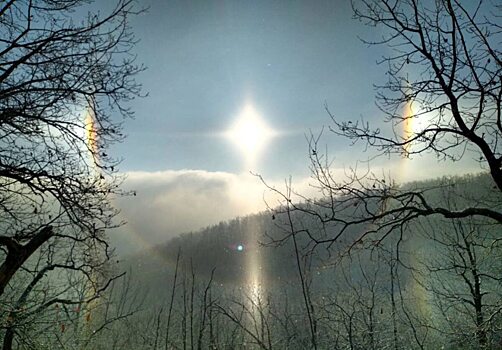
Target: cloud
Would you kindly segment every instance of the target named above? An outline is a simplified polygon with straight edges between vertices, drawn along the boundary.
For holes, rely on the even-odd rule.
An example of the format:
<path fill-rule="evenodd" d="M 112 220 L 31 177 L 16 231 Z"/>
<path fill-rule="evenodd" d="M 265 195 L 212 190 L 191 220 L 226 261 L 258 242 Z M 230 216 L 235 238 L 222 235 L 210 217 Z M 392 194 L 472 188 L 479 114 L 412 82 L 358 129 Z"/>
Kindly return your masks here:
<path fill-rule="evenodd" d="M 117 246 L 118 251 L 127 252 L 141 249 L 164 242 L 182 233 L 193 231 L 226 220 L 266 210 L 267 204 L 274 208 L 279 202 L 279 197 L 265 187 L 259 178 L 248 173 L 235 174 L 223 172 L 210 172 L 202 170 L 167 170 L 155 172 L 129 172 L 123 187 L 127 190 L 134 190 L 138 195 L 118 199 L 116 205 L 121 209 L 123 218 L 128 224 L 111 233 L 112 241 Z M 421 159 L 388 161 L 372 166 L 371 171 L 377 176 L 390 176 L 399 182 L 425 179 L 440 176 L 475 172 L 480 169 L 467 160 L 456 163 L 445 163 L 444 167 L 430 166 L 438 163 L 429 156 Z M 293 178 L 293 189 L 306 197 L 320 197 L 315 180 L 308 178 Z M 332 168 L 331 173 L 334 179 L 341 181 L 346 178 L 348 168 Z M 272 180 L 268 184 L 284 193 L 287 188 L 284 180 Z M 363 173 L 367 171 L 366 165 L 362 164 L 357 170 Z"/>
<path fill-rule="evenodd" d="M 112 240 L 118 247 L 118 251 L 129 251 L 143 248 L 163 242 L 181 233 L 193 231 L 223 221 L 261 211 L 266 209 L 265 199 L 273 206 L 277 199 L 261 182 L 259 178 L 248 173 L 236 174 L 221 172 L 211 172 L 200 170 L 167 170 L 156 172 L 128 172 L 123 189 L 136 191 L 137 195 L 118 199 L 116 204 L 121 210 L 122 218 L 128 223 L 111 234 Z M 301 187 L 306 188 L 306 180 L 303 180 Z"/>

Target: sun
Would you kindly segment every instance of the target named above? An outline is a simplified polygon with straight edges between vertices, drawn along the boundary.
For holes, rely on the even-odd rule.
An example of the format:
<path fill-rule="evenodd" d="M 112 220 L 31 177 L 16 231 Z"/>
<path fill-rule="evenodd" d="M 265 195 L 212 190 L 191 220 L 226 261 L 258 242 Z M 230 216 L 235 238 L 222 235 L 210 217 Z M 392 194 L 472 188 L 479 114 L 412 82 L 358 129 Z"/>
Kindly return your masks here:
<path fill-rule="evenodd" d="M 247 104 L 243 109 L 234 123 L 226 133 L 226 135 L 241 151 L 244 155 L 248 163 L 253 163 L 269 141 L 276 133 L 270 128 L 256 111 L 254 107 L 250 104 Z"/>

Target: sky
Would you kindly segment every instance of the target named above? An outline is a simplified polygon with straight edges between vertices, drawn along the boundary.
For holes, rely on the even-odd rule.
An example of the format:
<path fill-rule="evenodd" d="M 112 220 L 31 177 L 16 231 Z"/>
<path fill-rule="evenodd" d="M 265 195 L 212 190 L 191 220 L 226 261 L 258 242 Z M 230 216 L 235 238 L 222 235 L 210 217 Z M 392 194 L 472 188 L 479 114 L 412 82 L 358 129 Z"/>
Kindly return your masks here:
<path fill-rule="evenodd" d="M 325 102 L 341 116 L 347 117 L 367 113 L 373 109 L 373 83 L 383 77 L 384 70 L 375 65 L 377 51 L 368 50 L 357 38 L 365 29 L 352 19 L 349 1 L 303 2 L 238 1 L 141 1 L 150 10 L 132 21 L 133 30 L 140 41 L 137 46 L 138 61 L 144 63 L 148 70 L 138 77 L 149 97 L 134 102 L 137 119 L 126 124 L 127 141 L 119 151 L 126 156 L 121 170 L 138 170 L 155 171 L 167 169 L 201 169 L 213 171 L 241 172 L 243 167 L 240 152 L 216 134 L 227 129 L 247 102 L 251 103 L 271 127 L 287 134 L 274 142 L 267 151 L 256 170 L 265 171 L 270 175 L 303 172 L 304 164 L 295 160 L 304 156 L 307 150 L 304 134 L 310 129 L 317 130 L 330 122 L 324 107 Z"/>
<path fill-rule="evenodd" d="M 353 19 L 349 1 L 178 1 L 144 0 L 140 4 L 149 9 L 131 21 L 131 27 L 139 41 L 135 50 L 138 60 L 148 68 L 137 77 L 148 97 L 134 100 L 131 106 L 137 116 L 123 125 L 128 138 L 112 151 L 124 159 L 120 168 L 128 177 L 124 186 L 137 192 L 137 197 L 119 199 L 117 203 L 128 224 L 112 235 L 121 249 L 139 249 L 162 242 L 178 234 L 265 209 L 266 188 L 251 172 L 260 174 L 273 186 L 284 187 L 284 179 L 291 177 L 297 189 L 310 193 L 307 134 L 317 134 L 325 127 L 321 145 L 326 145 L 340 174 L 356 160 L 364 160 L 371 156 L 360 147 L 350 147 L 350 142 L 330 134 L 326 130 L 331 121 L 324 105 L 340 120 L 363 118 L 378 126 L 383 117 L 375 106 L 375 84 L 385 82 L 386 67 L 376 64 L 389 48 L 366 46 L 358 38 L 378 35 L 374 28 L 368 28 Z M 271 132 L 252 160 L 240 143 L 241 133 L 229 138 L 229 132 L 249 109 Z M 399 173 L 404 168 L 395 161 L 382 159 L 372 164 L 381 171 Z M 442 174 L 419 166 L 412 173 L 416 179 Z"/>

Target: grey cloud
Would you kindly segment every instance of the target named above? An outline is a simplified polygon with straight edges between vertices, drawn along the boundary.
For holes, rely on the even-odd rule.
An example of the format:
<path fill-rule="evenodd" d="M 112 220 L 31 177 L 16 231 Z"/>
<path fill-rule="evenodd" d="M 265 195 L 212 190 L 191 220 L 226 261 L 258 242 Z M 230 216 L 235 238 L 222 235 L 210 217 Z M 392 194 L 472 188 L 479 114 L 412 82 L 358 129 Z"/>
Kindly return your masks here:
<path fill-rule="evenodd" d="M 117 245 L 119 251 L 131 251 L 161 243 L 181 233 L 193 231 L 220 221 L 257 212 L 266 209 L 264 198 L 271 207 L 277 205 L 279 198 L 265 188 L 258 178 L 248 173 L 236 174 L 221 172 L 211 172 L 200 170 L 168 170 L 156 172 L 129 172 L 123 188 L 136 191 L 136 196 L 121 198 L 115 203 L 122 211 L 122 218 L 129 223 L 111 234 L 112 242 Z M 377 177 L 381 174 L 389 175 L 398 181 L 417 180 L 437 176 L 458 174 L 476 171 L 467 160 L 441 170 L 437 173 L 432 173 L 430 157 L 424 157 L 413 161 L 401 160 L 388 161 L 374 166 L 370 169 Z M 314 179 L 309 178 L 297 178 L 292 180 L 295 191 L 308 197 L 316 197 L 322 195 L 316 188 Z M 347 168 L 332 168 L 332 174 L 336 180 L 341 180 L 347 175 Z M 280 190 L 284 190 L 285 184 L 283 180 L 269 183 Z M 365 172 L 364 165 L 359 170 Z"/>
<path fill-rule="evenodd" d="M 119 250 L 128 250 L 142 248 L 163 242 L 181 233 L 195 230 L 225 220 L 259 211 L 266 208 L 262 198 L 265 188 L 256 177 L 249 174 L 236 174 L 191 170 L 156 172 L 129 172 L 123 188 L 136 190 L 137 196 L 121 198 L 115 204 L 121 209 L 123 218 L 128 224 L 111 234 L 114 243 L 118 245 Z"/>

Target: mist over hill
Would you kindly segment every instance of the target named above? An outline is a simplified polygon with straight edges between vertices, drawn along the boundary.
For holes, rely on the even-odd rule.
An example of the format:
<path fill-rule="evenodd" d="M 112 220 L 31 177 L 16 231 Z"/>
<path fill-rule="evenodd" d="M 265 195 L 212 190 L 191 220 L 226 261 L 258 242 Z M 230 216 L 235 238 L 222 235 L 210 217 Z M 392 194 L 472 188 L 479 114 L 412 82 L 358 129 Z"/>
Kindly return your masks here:
<path fill-rule="evenodd" d="M 284 238 L 290 228 L 284 217 L 272 211 L 267 211 L 226 221 L 192 232 L 183 233 L 155 247 L 127 257 L 126 264 L 141 280 L 142 285 L 149 286 L 153 283 L 165 283 L 173 273 L 178 254 L 180 255 L 180 269 L 188 271 L 207 278 L 213 274 L 214 280 L 223 283 L 233 285 L 244 285 L 249 282 L 250 258 L 254 257 L 258 266 L 261 283 L 268 286 L 279 286 L 285 283 L 297 283 L 299 271 L 297 257 L 292 240 Z M 493 202 L 493 207 L 502 205 L 498 194 L 493 191 L 493 184 L 487 173 L 454 177 L 446 177 L 403 184 L 402 188 L 409 190 L 421 190 L 426 189 L 425 194 L 431 204 L 443 202 L 445 190 L 454 199 L 457 209 L 469 205 L 474 201 Z M 349 257 L 351 251 L 363 250 L 380 238 L 362 239 L 354 248 L 353 243 L 369 229 L 367 225 L 353 226 L 334 244 L 314 245 L 306 234 L 297 234 L 297 245 L 301 268 L 308 263 L 308 267 L 320 276 L 332 266 Z M 417 226 L 412 225 L 407 228 L 407 234 L 400 246 L 401 250 L 405 252 L 423 244 L 425 240 L 417 231 Z M 317 223 L 310 217 L 300 212 L 294 212 L 292 219 L 315 232 Z M 395 244 L 396 237 L 391 236 L 382 241 L 382 246 L 391 247 Z M 353 215 L 355 210 L 349 205 L 346 212 Z M 331 232 L 324 230 L 321 236 L 328 237 Z M 150 294 L 157 289 L 148 287 Z M 309 203 L 299 204 L 307 207 Z"/>

